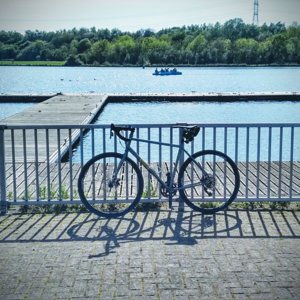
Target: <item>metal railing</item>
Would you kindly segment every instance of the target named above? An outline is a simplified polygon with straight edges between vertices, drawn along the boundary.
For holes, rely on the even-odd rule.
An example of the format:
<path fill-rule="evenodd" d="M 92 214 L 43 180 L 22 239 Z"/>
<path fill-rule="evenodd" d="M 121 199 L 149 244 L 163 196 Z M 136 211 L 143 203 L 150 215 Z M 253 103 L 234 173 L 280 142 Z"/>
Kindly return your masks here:
<path fill-rule="evenodd" d="M 110 126 L 106 125 L 22 126 L 0 126 L 0 191 L 1 207 L 5 207 L 7 202 L 16 205 L 63 203 L 78 203 L 77 180 L 81 168 L 86 161 L 95 155 L 104 152 L 123 152 L 122 143 L 115 137 L 110 140 Z M 204 149 L 215 149 L 226 153 L 236 162 L 239 168 L 241 177 L 241 183 L 237 201 L 300 201 L 300 124 L 199 124 L 202 130 L 192 143 L 185 145 L 191 153 Z M 161 173 L 162 178 L 172 165 L 176 154 L 168 147 L 133 142 L 132 145 L 143 158 Z M 132 125 L 137 128 L 136 137 L 164 142 L 176 143 L 179 139 L 179 130 L 170 124 Z M 160 201 L 167 200 L 161 195 L 159 187 L 152 180 L 151 175 L 144 175 L 145 185 L 144 201 Z"/>

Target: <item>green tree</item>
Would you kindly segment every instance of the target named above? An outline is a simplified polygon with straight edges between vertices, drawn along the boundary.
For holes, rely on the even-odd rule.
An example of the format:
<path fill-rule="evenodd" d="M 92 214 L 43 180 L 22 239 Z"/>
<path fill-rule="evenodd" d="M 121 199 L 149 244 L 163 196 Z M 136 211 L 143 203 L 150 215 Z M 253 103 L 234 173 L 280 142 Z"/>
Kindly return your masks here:
<path fill-rule="evenodd" d="M 91 58 L 93 61 L 92 63 L 96 62 L 97 63 L 102 64 L 108 60 L 109 55 L 111 51 L 111 46 L 109 41 L 104 39 L 105 40 L 101 40 L 94 43 L 91 48 Z"/>
<path fill-rule="evenodd" d="M 187 49 L 188 50 L 192 52 L 194 57 L 194 63 L 197 64 L 202 63 L 206 63 L 206 59 L 205 61 L 206 55 L 207 41 L 203 34 L 200 34 L 197 36 L 188 44 Z"/>
<path fill-rule="evenodd" d="M 250 39 L 243 38 L 236 40 L 234 43 L 234 62 L 239 64 L 243 63 L 250 64 L 255 64 L 259 61 L 257 61 L 257 56 L 258 42 L 253 39 Z"/>
<path fill-rule="evenodd" d="M 83 38 L 85 39 L 81 39 L 78 43 L 77 47 L 78 53 L 82 53 L 89 50 L 91 47 L 91 43 L 89 39 L 87 38 Z"/>
<path fill-rule="evenodd" d="M 113 55 L 116 62 L 120 64 L 129 63 L 135 63 L 134 59 L 135 55 L 134 51 L 135 49 L 135 42 L 133 38 L 128 35 L 124 35 L 119 37 L 113 42 Z"/>

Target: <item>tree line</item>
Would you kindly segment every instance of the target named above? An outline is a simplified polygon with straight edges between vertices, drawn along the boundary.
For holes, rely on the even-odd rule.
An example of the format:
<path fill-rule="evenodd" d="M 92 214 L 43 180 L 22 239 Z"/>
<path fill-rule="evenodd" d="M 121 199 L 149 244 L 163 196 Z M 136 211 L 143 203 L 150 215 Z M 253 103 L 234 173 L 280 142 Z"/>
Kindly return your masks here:
<path fill-rule="evenodd" d="M 134 66 L 149 65 L 185 65 L 190 66 L 212 64 L 244 64 L 248 65 L 271 64 L 300 64 L 300 26 L 296 23 L 290 26 L 280 23 L 258 26 L 244 23 L 242 19 L 236 18 L 223 23 L 194 25 L 163 29 L 157 32 L 149 29 L 132 32 L 123 32 L 117 29 L 107 30 L 109 29 L 84 28 L 51 32 L 27 30 L 24 34 L 13 31 L 0 31 L 0 60 L 31 61 L 65 61 L 67 65 L 101 65 L 105 66 L 122 65 Z"/>

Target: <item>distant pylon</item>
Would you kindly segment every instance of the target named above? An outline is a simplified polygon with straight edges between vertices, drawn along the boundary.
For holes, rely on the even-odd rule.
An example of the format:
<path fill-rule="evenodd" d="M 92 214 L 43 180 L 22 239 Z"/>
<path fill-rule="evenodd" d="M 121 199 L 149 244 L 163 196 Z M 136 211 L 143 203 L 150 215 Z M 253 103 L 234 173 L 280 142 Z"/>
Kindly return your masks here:
<path fill-rule="evenodd" d="M 259 25 L 258 14 L 258 6 L 259 8 L 258 0 L 254 0 L 254 4 L 253 17 L 252 23 L 257 26 Z"/>

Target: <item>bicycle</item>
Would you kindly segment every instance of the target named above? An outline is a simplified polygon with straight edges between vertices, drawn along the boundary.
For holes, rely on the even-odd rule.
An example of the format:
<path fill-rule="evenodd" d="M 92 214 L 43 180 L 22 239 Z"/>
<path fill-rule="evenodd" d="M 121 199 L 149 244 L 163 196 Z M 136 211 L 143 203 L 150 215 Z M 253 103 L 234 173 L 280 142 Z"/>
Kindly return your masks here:
<path fill-rule="evenodd" d="M 205 214 L 212 214 L 225 209 L 234 201 L 239 190 L 240 178 L 237 166 L 232 159 L 222 152 L 215 150 L 204 150 L 191 154 L 184 148 L 184 144 L 192 142 L 200 130 L 199 126 L 184 124 L 178 124 L 173 127 L 180 128 L 180 144 L 174 144 L 142 139 L 133 137 L 136 128 L 129 126 L 116 126 L 111 123 L 110 138 L 115 134 L 119 139 L 125 142 L 125 153 L 108 152 L 97 155 L 88 161 L 81 169 L 78 180 L 78 190 L 81 201 L 89 211 L 99 216 L 110 218 L 124 215 L 133 209 L 139 202 L 143 194 L 144 181 L 141 170 L 142 166 L 160 183 L 160 194 L 168 199 L 171 209 L 173 197 L 179 192 L 180 196 L 189 207 Z M 131 141 L 174 147 L 178 148 L 178 152 L 174 167 L 166 175 L 166 182 L 161 178 L 160 174 L 147 164 L 131 146 Z M 179 168 L 177 184 L 175 182 L 175 174 L 185 153 L 188 157 Z M 129 153 L 136 159 L 137 163 L 128 157 Z"/>

